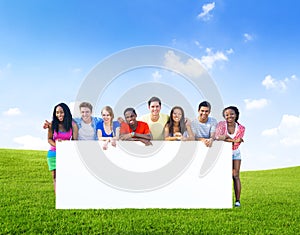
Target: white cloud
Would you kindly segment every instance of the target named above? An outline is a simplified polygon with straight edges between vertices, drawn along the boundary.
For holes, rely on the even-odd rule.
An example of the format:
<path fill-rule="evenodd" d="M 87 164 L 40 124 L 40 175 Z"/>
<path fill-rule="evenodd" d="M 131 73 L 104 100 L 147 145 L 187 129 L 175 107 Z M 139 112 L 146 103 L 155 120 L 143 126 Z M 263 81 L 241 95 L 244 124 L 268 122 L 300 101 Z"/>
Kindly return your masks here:
<path fill-rule="evenodd" d="M 262 80 L 262 85 L 265 86 L 266 89 L 275 89 L 281 91 L 285 91 L 287 89 L 286 82 L 285 80 L 277 80 L 270 75 L 267 75 L 263 81 Z"/>
<path fill-rule="evenodd" d="M 152 73 L 152 77 L 154 81 L 158 81 L 162 76 L 159 72 L 160 71 L 154 71 L 156 72 Z"/>
<path fill-rule="evenodd" d="M 222 52 L 220 51 L 214 52 L 209 48 L 207 48 L 206 51 L 207 55 L 203 56 L 202 56 L 200 60 L 201 64 L 203 64 L 205 68 L 210 69 L 212 68 L 217 61 L 228 61 L 228 57 Z M 233 53 L 233 50 L 231 49 L 226 52 L 226 53 L 230 54 Z"/>
<path fill-rule="evenodd" d="M 195 45 L 199 48 L 202 49 L 203 48 L 199 41 L 195 40 L 197 41 L 194 41 Z"/>
<path fill-rule="evenodd" d="M 244 101 L 246 105 L 246 109 L 249 110 L 255 109 L 259 109 L 263 108 L 269 104 L 267 103 L 269 103 L 267 99 L 261 98 L 263 99 L 255 99 L 257 100 L 245 99 Z"/>
<path fill-rule="evenodd" d="M 197 59 L 189 59 L 185 62 L 181 61 L 181 58 L 174 53 L 174 51 L 170 50 L 165 55 L 164 65 L 170 68 L 174 69 L 174 71 L 185 74 L 191 77 L 197 77 L 203 74 L 204 70 Z"/>
<path fill-rule="evenodd" d="M 266 87 L 266 89 L 274 88 L 276 86 L 275 84 L 275 80 L 270 76 L 272 75 L 267 75 L 263 81 L 262 80 L 262 85 Z"/>
<path fill-rule="evenodd" d="M 292 75 L 291 78 L 291 80 L 295 81 L 298 80 L 297 76 L 296 75 Z"/>
<path fill-rule="evenodd" d="M 279 142 L 283 145 L 287 147 L 298 146 L 300 146 L 300 116 L 289 115 L 285 114 L 287 115 L 283 115 L 283 116 L 280 123 L 278 127 L 262 131 L 262 135 L 265 136 L 274 136 L 279 137 Z"/>
<path fill-rule="evenodd" d="M 244 42 L 252 41 L 253 40 L 253 36 L 251 34 L 245 33 L 243 34 L 244 40 Z"/>
<path fill-rule="evenodd" d="M 19 149 L 23 149 L 38 150 L 47 150 L 49 147 L 49 143 L 48 145 L 47 140 L 31 136 L 32 135 L 24 135 L 26 136 L 22 136 L 14 138 L 13 141 L 18 144 L 20 144 Z"/>
<path fill-rule="evenodd" d="M 207 21 L 211 19 L 212 15 L 210 13 L 215 7 L 215 2 L 211 2 L 213 3 L 204 4 L 202 7 L 202 12 L 198 14 L 197 18 L 201 19 L 205 21 Z"/>
<path fill-rule="evenodd" d="M 300 146 L 300 138 L 295 139 L 293 138 L 288 137 L 286 138 L 282 138 L 280 141 L 280 143 L 287 147 L 298 146 Z"/>
<path fill-rule="evenodd" d="M 263 131 L 262 134 L 262 136 L 277 136 L 278 134 L 278 128 L 271 128 L 273 129 L 268 129 Z"/>
<path fill-rule="evenodd" d="M 283 115 L 281 122 L 278 128 L 280 133 L 280 134 L 287 135 L 300 136 L 300 116 L 298 117 L 293 115 L 289 115 L 285 114 L 287 115 Z"/>
<path fill-rule="evenodd" d="M 300 146 L 300 116 L 288 115 L 283 115 L 281 122 L 278 128 L 278 132 L 280 137 L 280 143 L 287 147 L 296 146 Z"/>
<path fill-rule="evenodd" d="M 21 115 L 21 112 L 19 108 L 9 108 L 8 110 L 3 112 L 4 115 L 7 116 L 16 116 Z"/>
<path fill-rule="evenodd" d="M 231 48 L 225 51 L 227 52 L 225 53 L 229 54 L 233 54 L 234 52 L 235 51 Z"/>
<path fill-rule="evenodd" d="M 296 75 L 292 75 L 291 77 L 287 77 L 282 80 L 278 80 L 274 78 L 270 75 L 267 75 L 263 81 L 262 80 L 262 84 L 267 90 L 272 89 L 278 91 L 283 92 L 287 90 L 287 86 L 290 81 L 296 81 L 297 79 Z"/>

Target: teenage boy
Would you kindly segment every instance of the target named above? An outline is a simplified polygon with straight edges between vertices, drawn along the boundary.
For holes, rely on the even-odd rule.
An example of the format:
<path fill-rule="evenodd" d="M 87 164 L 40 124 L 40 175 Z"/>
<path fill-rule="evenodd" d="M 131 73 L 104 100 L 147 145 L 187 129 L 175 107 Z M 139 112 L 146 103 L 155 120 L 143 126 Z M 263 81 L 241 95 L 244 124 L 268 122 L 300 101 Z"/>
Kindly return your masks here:
<path fill-rule="evenodd" d="M 217 120 L 213 117 L 209 117 L 209 115 L 211 111 L 211 106 L 209 102 L 205 101 L 204 101 L 199 104 L 198 109 L 199 116 L 191 122 L 191 127 L 194 134 L 196 140 L 201 141 L 208 147 L 212 146 L 215 135 L 216 128 L 217 124 Z"/>
<path fill-rule="evenodd" d="M 138 121 L 136 120 L 137 116 L 135 109 L 131 108 L 127 108 L 124 112 L 125 122 L 121 122 L 120 133 L 120 140 L 137 140 L 142 142 L 146 145 L 152 145 L 151 141 L 152 137 L 151 132 L 147 123 L 142 121 Z"/>
<path fill-rule="evenodd" d="M 148 124 L 152 134 L 153 138 L 153 140 L 164 140 L 164 128 L 169 118 L 169 116 L 160 112 L 161 110 L 161 100 L 157 97 L 153 97 L 149 99 L 148 104 L 148 108 L 150 112 L 148 114 L 141 116 L 140 120 L 147 123 Z"/>

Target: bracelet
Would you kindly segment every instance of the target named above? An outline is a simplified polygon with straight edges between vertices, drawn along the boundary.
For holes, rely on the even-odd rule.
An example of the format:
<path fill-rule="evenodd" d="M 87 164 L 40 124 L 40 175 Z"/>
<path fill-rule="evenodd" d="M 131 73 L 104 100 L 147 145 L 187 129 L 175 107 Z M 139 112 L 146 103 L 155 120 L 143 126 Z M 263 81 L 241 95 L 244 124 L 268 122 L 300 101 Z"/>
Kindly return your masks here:
<path fill-rule="evenodd" d="M 131 132 L 131 137 L 134 137 L 135 136 L 135 132 Z"/>

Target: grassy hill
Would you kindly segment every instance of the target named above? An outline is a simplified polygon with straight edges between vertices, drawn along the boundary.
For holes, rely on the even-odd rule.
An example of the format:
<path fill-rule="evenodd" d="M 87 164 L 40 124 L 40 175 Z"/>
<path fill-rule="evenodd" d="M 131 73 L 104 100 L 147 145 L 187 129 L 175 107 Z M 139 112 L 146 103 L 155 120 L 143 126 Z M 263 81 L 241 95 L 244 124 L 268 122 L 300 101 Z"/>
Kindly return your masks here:
<path fill-rule="evenodd" d="M 230 209 L 126 209 L 114 210 L 56 210 L 51 174 L 47 168 L 46 151 L 32 151 L 0 149 L 0 234 L 18 234 L 22 233 L 33 234 L 300 234 L 300 167 L 296 167 L 272 170 L 244 172 L 241 173 L 242 187 L 242 207 Z"/>

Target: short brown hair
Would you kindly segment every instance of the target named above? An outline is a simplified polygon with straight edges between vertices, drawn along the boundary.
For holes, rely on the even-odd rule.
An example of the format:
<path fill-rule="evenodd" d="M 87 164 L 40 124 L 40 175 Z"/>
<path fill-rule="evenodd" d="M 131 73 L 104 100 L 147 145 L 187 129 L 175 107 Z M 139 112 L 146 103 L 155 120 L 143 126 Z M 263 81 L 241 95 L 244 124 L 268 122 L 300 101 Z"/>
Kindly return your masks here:
<path fill-rule="evenodd" d="M 83 107 L 89 108 L 91 111 L 92 113 L 93 106 L 88 102 L 83 102 L 79 105 L 79 109 L 81 109 Z"/>

